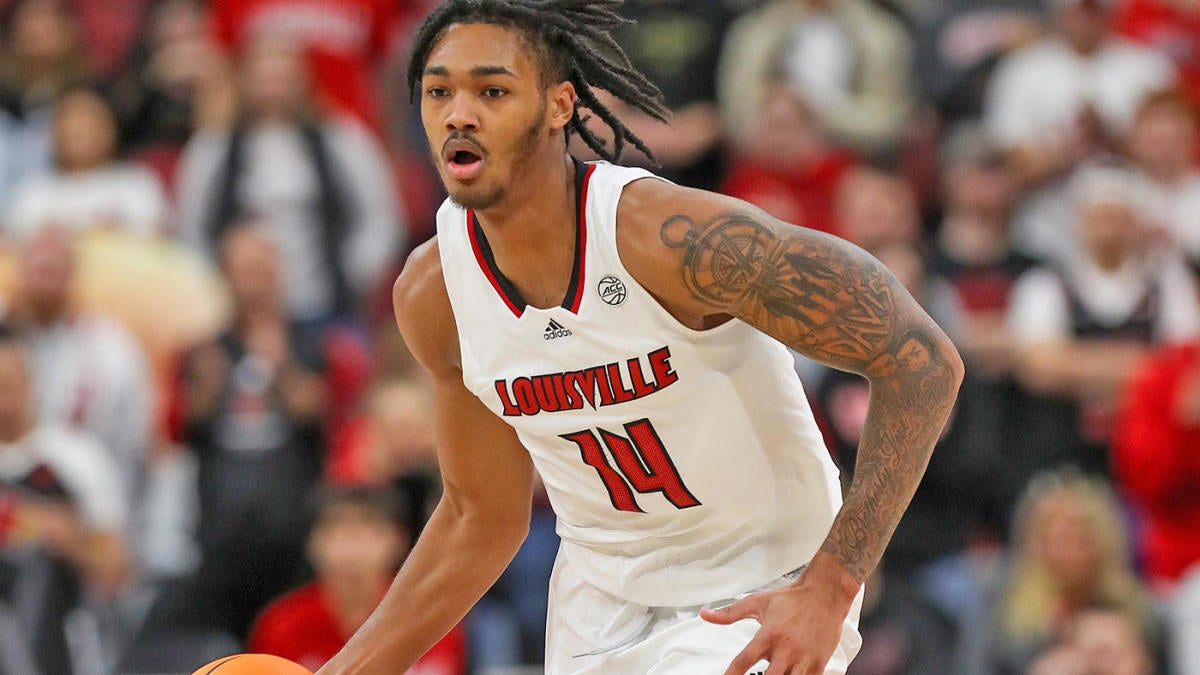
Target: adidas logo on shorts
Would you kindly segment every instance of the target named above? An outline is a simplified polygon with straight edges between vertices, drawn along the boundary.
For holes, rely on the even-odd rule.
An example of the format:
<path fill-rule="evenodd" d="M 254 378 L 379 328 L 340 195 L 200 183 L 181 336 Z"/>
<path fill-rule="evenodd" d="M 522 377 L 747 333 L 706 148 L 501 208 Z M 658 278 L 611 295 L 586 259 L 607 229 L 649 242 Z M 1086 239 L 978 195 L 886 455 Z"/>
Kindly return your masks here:
<path fill-rule="evenodd" d="M 573 335 L 573 333 L 552 319 L 551 319 L 547 327 L 544 332 L 544 340 L 548 341 Z"/>

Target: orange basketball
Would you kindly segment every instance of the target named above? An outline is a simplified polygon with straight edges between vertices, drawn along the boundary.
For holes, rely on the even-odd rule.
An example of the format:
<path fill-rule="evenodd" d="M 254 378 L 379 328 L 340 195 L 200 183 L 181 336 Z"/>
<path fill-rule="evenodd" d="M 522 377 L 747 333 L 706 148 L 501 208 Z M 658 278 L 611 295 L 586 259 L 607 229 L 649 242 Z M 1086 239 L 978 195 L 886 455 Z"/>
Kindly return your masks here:
<path fill-rule="evenodd" d="M 311 671 L 291 661 L 276 656 L 263 654 L 237 654 L 223 657 L 206 664 L 195 671 L 192 675 L 312 675 Z"/>

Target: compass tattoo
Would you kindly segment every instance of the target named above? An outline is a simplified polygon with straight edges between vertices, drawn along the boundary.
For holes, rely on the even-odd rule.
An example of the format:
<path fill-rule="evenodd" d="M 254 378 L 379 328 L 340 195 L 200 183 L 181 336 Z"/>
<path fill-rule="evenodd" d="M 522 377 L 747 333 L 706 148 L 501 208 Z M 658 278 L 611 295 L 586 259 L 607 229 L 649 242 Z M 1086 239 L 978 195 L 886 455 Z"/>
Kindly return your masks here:
<path fill-rule="evenodd" d="M 750 211 L 726 212 L 703 223 L 683 214 L 670 217 L 661 225 L 660 236 L 665 246 L 682 251 L 682 279 L 693 296 L 758 328 L 802 354 L 841 369 L 861 373 L 871 381 L 871 408 L 860 443 L 855 479 L 823 550 L 835 555 L 855 578 L 861 582 L 877 563 L 917 485 L 955 397 L 961 366 L 949 341 L 892 274 L 880 262 L 857 247 L 830 235 L 786 225 Z"/>

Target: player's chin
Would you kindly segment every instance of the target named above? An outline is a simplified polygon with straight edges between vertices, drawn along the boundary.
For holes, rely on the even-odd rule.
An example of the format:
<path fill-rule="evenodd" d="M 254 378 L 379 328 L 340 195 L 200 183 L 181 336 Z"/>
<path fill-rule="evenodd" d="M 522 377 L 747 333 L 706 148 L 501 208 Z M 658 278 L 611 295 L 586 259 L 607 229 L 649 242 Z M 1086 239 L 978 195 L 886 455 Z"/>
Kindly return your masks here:
<path fill-rule="evenodd" d="M 495 205 L 503 198 L 505 191 L 504 186 L 486 186 L 478 184 L 466 185 L 452 181 L 446 181 L 445 186 L 450 197 L 454 202 L 465 208 L 475 210 L 485 210 Z"/>

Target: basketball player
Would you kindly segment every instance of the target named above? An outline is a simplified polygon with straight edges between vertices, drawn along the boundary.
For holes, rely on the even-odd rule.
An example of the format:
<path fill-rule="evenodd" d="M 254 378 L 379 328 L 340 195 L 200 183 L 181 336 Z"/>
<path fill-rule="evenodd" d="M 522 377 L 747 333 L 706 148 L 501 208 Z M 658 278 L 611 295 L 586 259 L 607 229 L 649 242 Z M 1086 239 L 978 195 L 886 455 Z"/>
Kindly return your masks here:
<path fill-rule="evenodd" d="M 656 117 L 665 114 L 654 87 L 630 67 L 608 32 L 621 23 L 618 0 L 448 0 L 431 13 L 417 34 L 409 73 L 438 170 L 451 197 L 438 213 L 438 237 L 415 252 L 394 288 L 395 311 L 408 346 L 433 376 L 444 497 L 386 599 L 323 673 L 401 673 L 465 614 L 505 568 L 527 533 L 534 471 L 539 472 L 555 509 L 562 542 L 551 584 L 546 668 L 548 673 L 771 673 L 843 673 L 859 645 L 856 623 L 863 581 L 876 565 L 921 476 L 956 395 L 963 365 L 947 338 L 880 263 L 845 241 L 783 223 L 740 201 L 663 182 L 643 170 L 577 162 L 567 152 L 567 136 L 577 132 L 589 147 L 612 161 L 626 143 L 646 149 L 595 97 L 599 88 Z M 784 345 L 831 365 L 864 374 L 871 383 L 870 412 L 846 502 Z M 583 123 L 583 107 L 610 129 L 614 141 L 607 146 Z"/>

